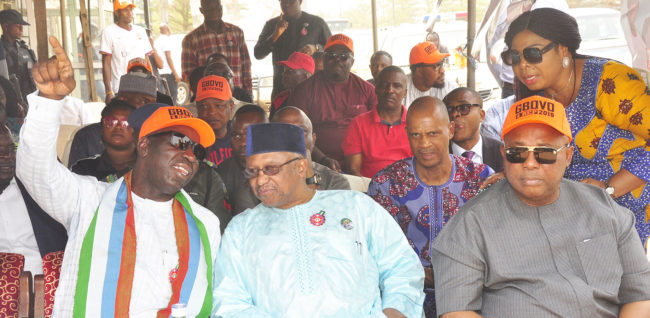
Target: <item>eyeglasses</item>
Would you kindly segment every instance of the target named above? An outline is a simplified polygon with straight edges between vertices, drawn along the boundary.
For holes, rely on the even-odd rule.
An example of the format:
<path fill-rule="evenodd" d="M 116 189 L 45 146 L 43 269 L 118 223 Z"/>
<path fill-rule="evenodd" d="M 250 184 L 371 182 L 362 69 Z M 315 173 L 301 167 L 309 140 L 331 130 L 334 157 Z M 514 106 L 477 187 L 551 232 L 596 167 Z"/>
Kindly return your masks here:
<path fill-rule="evenodd" d="M 549 51 L 558 44 L 554 42 L 552 42 L 541 49 L 534 47 L 530 47 L 523 49 L 522 53 L 524 58 L 528 63 L 533 64 L 538 64 L 542 62 L 543 58 L 543 54 Z M 521 57 L 520 53 L 513 49 L 509 50 L 501 53 L 501 57 L 504 64 L 511 66 L 515 66 L 521 63 Z"/>
<path fill-rule="evenodd" d="M 348 59 L 353 57 L 353 54 L 348 52 L 346 53 L 339 53 L 329 52 L 325 52 L 324 54 L 326 58 L 331 59 L 336 59 L 343 62 L 347 61 Z"/>
<path fill-rule="evenodd" d="M 565 145 L 557 149 L 550 147 L 545 147 L 543 146 L 539 147 L 531 146 L 520 146 L 505 148 L 506 160 L 511 163 L 523 163 L 527 160 L 529 151 L 534 153 L 534 157 L 539 164 L 550 164 L 555 163 L 557 157 L 557 153 L 564 149 L 569 147 L 569 145 Z"/>
<path fill-rule="evenodd" d="M 102 122 L 103 122 L 104 127 L 109 128 L 113 128 L 117 126 L 118 126 L 125 129 L 129 128 L 130 126 L 127 120 L 122 120 L 117 118 L 113 116 L 108 116 L 103 118 Z"/>
<path fill-rule="evenodd" d="M 261 169 L 255 168 L 248 168 L 244 170 L 243 171 L 244 177 L 248 179 L 252 179 L 257 177 L 258 176 L 260 171 L 262 171 L 265 175 L 270 176 L 277 175 L 282 167 L 292 162 L 302 159 L 303 158 L 297 157 L 296 157 L 280 165 L 274 165 L 266 166 Z"/>
<path fill-rule="evenodd" d="M 452 115 L 454 111 L 456 111 L 463 116 L 468 115 L 472 107 L 481 107 L 481 105 L 479 104 L 460 104 L 462 105 L 452 106 L 447 106 L 447 110 L 449 115 Z"/>
<path fill-rule="evenodd" d="M 169 143 L 175 148 L 184 152 L 191 148 L 193 153 L 197 160 L 202 161 L 206 156 L 206 152 L 204 147 L 192 140 L 188 137 L 182 134 L 175 132 L 165 132 L 153 135 L 151 136 L 156 136 L 166 134 L 170 134 Z"/>
<path fill-rule="evenodd" d="M 442 68 L 444 60 L 435 64 L 425 64 L 423 63 L 414 65 L 417 67 L 432 67 L 434 71 L 438 71 Z"/>

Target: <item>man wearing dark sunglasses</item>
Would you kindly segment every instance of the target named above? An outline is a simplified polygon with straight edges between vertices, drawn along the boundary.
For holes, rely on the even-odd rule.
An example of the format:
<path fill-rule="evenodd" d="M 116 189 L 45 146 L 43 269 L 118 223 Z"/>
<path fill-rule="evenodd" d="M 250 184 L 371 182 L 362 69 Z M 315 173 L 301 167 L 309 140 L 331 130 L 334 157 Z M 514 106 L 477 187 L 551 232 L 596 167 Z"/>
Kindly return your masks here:
<path fill-rule="evenodd" d="M 214 142 L 214 134 L 210 126 L 181 107 L 143 107 L 130 114 L 129 125 L 135 127 L 137 121 L 142 123 L 137 134 L 136 151 L 137 157 L 132 171 L 113 183 L 100 182 L 94 178 L 76 175 L 57 162 L 54 148 L 59 124 L 58 117 L 65 98 L 76 86 L 70 60 L 56 38 L 49 37 L 55 56 L 34 66 L 34 77 L 39 92 L 28 96 L 32 108 L 27 117 L 22 129 L 23 136 L 17 154 L 17 173 L 36 202 L 51 216 L 65 226 L 69 235 L 54 311 L 54 315 L 68 317 L 75 315 L 92 316 L 101 311 L 103 315 L 122 317 L 138 314 L 149 316 L 169 316 L 172 304 L 179 302 L 188 303 L 188 316 L 209 316 L 212 306 L 211 273 L 220 241 L 219 221 L 213 213 L 193 201 L 181 188 L 189 182 L 197 171 L 196 144 L 206 147 Z"/>
<path fill-rule="evenodd" d="M 482 135 L 480 131 L 480 127 L 485 117 L 485 113 L 482 99 L 476 91 L 466 87 L 459 87 L 450 92 L 443 100 L 447 108 L 450 120 L 454 122 L 454 131 L 452 140 L 450 143 L 450 153 L 468 158 L 476 163 L 483 163 L 489 166 L 496 172 L 501 172 L 503 169 L 503 158 L 500 152 L 501 142 L 490 137 Z"/>
<path fill-rule="evenodd" d="M 564 179 L 563 175 L 572 158 L 573 153 L 571 129 L 563 107 L 560 103 L 538 96 L 534 96 L 519 101 L 512 106 L 504 123 L 502 135 L 505 145 L 501 152 L 505 158 L 505 180 L 494 185 L 465 206 L 445 227 L 434 242 L 432 255 L 435 278 L 438 313 L 445 317 L 480 317 L 477 312 L 486 317 L 544 317 L 550 315 L 561 317 L 646 317 L 650 311 L 650 264 L 646 258 L 635 225 L 634 214 L 614 201 L 612 197 L 601 188 Z"/>
<path fill-rule="evenodd" d="M 450 53 L 441 53 L 433 43 L 429 42 L 420 42 L 411 49 L 409 57 L 409 61 L 411 73 L 407 77 L 407 93 L 404 100 L 407 109 L 413 101 L 418 98 L 424 96 L 430 96 L 435 97 L 441 100 L 452 90 L 459 86 L 455 82 L 445 78 L 444 59 L 448 57 Z"/>
<path fill-rule="evenodd" d="M 245 173 L 256 196 L 262 203 L 236 216 L 228 225 L 215 267 L 214 298 L 219 300 L 214 309 L 212 316 L 231 317 L 242 314 L 257 317 L 278 317 L 282 316 L 315 317 L 326 314 L 333 317 L 385 316 L 390 317 L 421 317 L 423 296 L 422 290 L 423 272 L 416 256 L 389 213 L 367 196 L 359 192 L 342 190 L 318 191 L 307 184 L 308 162 L 303 130 L 295 125 L 283 123 L 267 123 L 247 126 L 246 165 Z"/>
<path fill-rule="evenodd" d="M 350 71 L 354 61 L 354 49 L 352 39 L 343 34 L 335 34 L 329 38 L 325 46 L 324 61 L 324 68 L 322 72 L 316 72 L 313 76 L 296 86 L 287 100 L 286 105 L 295 106 L 301 109 L 311 119 L 316 135 L 328 138 L 318 138 L 313 154 L 316 161 L 334 169 L 335 165 L 327 164 L 320 154 L 321 150 L 327 158 L 332 158 L 342 166 L 344 162 L 344 156 L 341 145 L 350 122 L 353 118 L 374 108 L 377 103 L 377 97 L 373 86 Z"/>

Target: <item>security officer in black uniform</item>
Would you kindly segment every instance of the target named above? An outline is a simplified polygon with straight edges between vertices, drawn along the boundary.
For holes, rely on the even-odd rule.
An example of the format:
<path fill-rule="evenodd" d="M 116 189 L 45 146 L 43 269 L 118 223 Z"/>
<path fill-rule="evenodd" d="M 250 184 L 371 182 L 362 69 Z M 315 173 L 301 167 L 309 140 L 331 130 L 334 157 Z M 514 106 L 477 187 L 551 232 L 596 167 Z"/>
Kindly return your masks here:
<path fill-rule="evenodd" d="M 22 97 L 22 101 L 26 101 L 26 96 L 36 90 L 31 71 L 36 59 L 34 53 L 21 38 L 23 34 L 23 25 L 29 25 L 18 11 L 12 9 L 0 10 L 0 23 L 3 33 L 0 39 L 5 52 L 7 65 L 10 79 L 14 85 L 18 84 Z"/>

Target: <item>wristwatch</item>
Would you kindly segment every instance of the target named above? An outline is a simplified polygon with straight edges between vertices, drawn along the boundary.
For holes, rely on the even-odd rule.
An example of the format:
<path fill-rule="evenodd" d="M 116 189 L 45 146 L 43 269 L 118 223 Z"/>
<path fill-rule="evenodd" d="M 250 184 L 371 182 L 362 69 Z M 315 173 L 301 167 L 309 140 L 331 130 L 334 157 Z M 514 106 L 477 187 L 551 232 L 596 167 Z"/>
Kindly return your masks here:
<path fill-rule="evenodd" d="M 322 178 L 319 174 L 315 173 L 312 177 L 306 178 L 306 184 L 309 185 L 311 184 L 320 185 Z"/>
<path fill-rule="evenodd" d="M 612 186 L 607 182 L 605 182 L 605 192 L 613 198 L 614 198 L 614 194 L 615 190 L 613 186 Z"/>

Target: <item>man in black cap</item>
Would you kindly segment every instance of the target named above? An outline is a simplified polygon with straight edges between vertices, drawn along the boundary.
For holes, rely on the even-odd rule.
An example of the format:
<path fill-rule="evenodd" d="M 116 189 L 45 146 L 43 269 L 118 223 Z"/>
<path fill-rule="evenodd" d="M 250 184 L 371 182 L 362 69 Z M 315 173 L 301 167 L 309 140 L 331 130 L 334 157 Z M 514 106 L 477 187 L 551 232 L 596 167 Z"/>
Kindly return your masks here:
<path fill-rule="evenodd" d="M 10 81 L 14 75 L 17 79 L 22 96 L 22 100 L 25 101 L 28 94 L 36 90 L 35 84 L 31 74 L 31 70 L 36 60 L 35 54 L 21 38 L 23 34 L 23 25 L 29 25 L 18 11 L 11 9 L 0 11 L 0 23 L 3 33 L 0 39 L 6 56 L 6 60 Z"/>

